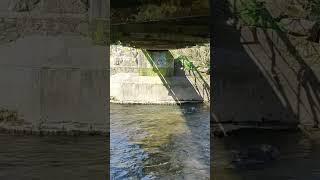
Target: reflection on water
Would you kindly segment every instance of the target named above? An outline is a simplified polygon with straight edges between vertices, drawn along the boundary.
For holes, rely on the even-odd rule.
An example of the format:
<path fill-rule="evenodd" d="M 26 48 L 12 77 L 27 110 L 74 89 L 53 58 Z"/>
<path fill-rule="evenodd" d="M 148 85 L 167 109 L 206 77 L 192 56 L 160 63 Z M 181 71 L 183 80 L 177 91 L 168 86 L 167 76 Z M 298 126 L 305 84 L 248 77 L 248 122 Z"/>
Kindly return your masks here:
<path fill-rule="evenodd" d="M 105 179 L 107 172 L 108 157 L 107 156 L 107 137 L 97 136 L 74 137 L 66 136 L 46 136 L 42 137 L 36 136 L 27 136 L 0 134 L 0 180 L 58 180 L 62 179 L 73 180 L 89 180 L 87 179 L 98 180 Z"/>
<path fill-rule="evenodd" d="M 282 132 L 250 130 L 246 130 L 225 138 L 214 138 L 214 143 L 213 172 L 212 172 L 214 179 L 233 180 L 271 180 L 320 180 L 320 143 L 311 140 L 299 132 Z M 256 155 L 247 156 L 239 160 L 248 166 L 237 166 L 234 160 L 235 156 L 234 157 L 235 152 L 241 152 L 248 151 L 248 147 L 266 147 L 266 145 L 280 152 L 279 153 L 276 158 L 271 161 L 263 161 L 258 163 L 251 163 L 253 159 L 257 159 Z"/>
<path fill-rule="evenodd" d="M 111 141 L 111 179 L 200 179 L 209 179 L 209 144 L 210 140 L 209 133 L 209 108 L 203 105 L 162 106 L 156 105 L 120 105 L 112 104 L 110 113 L 111 123 L 111 133 L 110 137 Z"/>

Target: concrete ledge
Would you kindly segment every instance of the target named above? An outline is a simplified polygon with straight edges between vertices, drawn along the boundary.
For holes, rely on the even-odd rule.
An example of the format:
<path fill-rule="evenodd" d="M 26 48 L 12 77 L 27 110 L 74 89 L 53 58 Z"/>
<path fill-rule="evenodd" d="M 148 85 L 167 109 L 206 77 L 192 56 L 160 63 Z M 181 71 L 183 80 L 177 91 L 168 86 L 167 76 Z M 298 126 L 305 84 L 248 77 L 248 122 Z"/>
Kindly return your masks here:
<path fill-rule="evenodd" d="M 201 101 L 194 100 L 193 102 L 192 100 L 188 101 L 179 101 L 179 103 L 178 103 L 174 101 L 160 101 L 162 102 L 148 101 L 144 102 L 138 101 L 124 101 L 114 100 L 110 100 L 111 103 L 118 104 L 132 104 L 149 105 L 175 105 L 179 104 L 179 105 L 183 104 L 187 104 L 192 103 L 192 104 L 197 103 L 203 103 L 203 101 L 199 100 Z"/>
<path fill-rule="evenodd" d="M 119 73 L 111 76 L 111 92 L 110 90 L 111 101 L 115 103 L 130 104 L 171 104 L 194 103 L 204 102 L 204 97 L 201 96 L 201 90 L 194 87 L 194 84 L 192 84 L 192 80 L 185 76 L 166 77 L 165 79 L 161 79 L 160 77 L 156 76 L 139 76 L 138 74 L 130 73 Z"/>

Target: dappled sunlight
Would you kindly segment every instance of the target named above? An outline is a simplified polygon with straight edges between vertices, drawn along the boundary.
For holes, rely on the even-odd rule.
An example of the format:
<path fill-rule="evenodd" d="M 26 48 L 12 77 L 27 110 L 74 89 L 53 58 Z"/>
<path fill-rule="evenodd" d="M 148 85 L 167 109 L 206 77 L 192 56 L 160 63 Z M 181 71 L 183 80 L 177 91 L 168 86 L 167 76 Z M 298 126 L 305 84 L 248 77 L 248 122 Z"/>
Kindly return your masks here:
<path fill-rule="evenodd" d="M 161 177 L 169 176 L 170 177 L 183 177 L 186 173 L 197 174 L 199 170 L 203 171 L 200 177 L 208 177 L 209 161 L 209 119 L 208 108 L 199 105 L 195 106 L 191 105 L 186 105 L 182 107 L 176 106 L 142 105 L 119 105 L 113 104 L 111 107 L 111 140 L 113 141 L 111 147 L 111 159 L 116 159 L 120 156 L 128 156 L 130 164 L 122 165 L 123 170 L 126 169 L 131 172 L 133 167 L 137 166 L 143 169 L 144 175 L 153 175 Z M 117 161 L 110 165 L 118 168 L 121 162 Z M 125 151 L 119 154 L 118 145 Z M 132 154 L 132 159 L 130 158 L 129 154 Z M 199 166 L 193 163 L 201 164 Z M 126 142 L 133 145 L 128 145 Z M 139 175 L 129 176 L 134 177 Z"/>

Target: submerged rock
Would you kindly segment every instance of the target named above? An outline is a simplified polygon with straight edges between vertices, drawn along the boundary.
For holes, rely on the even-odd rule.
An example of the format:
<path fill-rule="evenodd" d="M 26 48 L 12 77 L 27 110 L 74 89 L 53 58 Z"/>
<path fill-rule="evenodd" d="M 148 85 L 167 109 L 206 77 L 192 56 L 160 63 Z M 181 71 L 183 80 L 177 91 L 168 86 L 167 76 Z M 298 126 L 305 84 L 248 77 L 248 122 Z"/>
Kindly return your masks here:
<path fill-rule="evenodd" d="M 234 156 L 232 162 L 234 164 L 239 167 L 253 167 L 257 165 L 261 165 L 275 160 L 279 157 L 280 153 L 278 149 L 275 147 L 267 144 L 263 144 L 261 145 L 257 145 L 251 146 L 243 150 L 234 152 Z"/>
<path fill-rule="evenodd" d="M 196 107 L 189 107 L 185 109 L 184 109 L 183 113 L 184 111 L 184 114 L 190 114 L 195 113 L 199 111 Z"/>

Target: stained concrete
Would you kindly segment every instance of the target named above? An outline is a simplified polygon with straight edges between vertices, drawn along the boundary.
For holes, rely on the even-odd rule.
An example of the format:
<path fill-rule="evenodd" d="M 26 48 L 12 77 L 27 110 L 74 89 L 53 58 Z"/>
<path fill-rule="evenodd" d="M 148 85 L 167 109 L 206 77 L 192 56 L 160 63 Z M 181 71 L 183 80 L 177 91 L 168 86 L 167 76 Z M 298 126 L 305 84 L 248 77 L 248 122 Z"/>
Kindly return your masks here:
<path fill-rule="evenodd" d="M 75 3 L 79 5 L 69 6 L 74 1 L 55 1 L 55 3 L 44 0 L 39 3 L 40 10 L 36 9 L 29 15 L 22 13 L 21 14 L 0 12 L 2 19 L 13 19 L 11 30 L 16 32 L 20 35 L 9 41 L 1 41 L 0 46 L 0 109 L 4 109 L 17 112 L 20 124 L 12 122 L 7 118 L 1 122 L 1 128 L 38 131 L 43 130 L 55 131 L 56 130 L 73 130 L 106 132 L 108 129 L 108 103 L 109 92 L 108 85 L 109 71 L 108 67 L 109 51 L 108 44 L 104 45 L 97 45 L 88 34 L 82 34 L 77 25 L 81 25 L 85 29 L 89 30 L 90 23 L 88 18 L 86 18 L 87 11 L 80 0 Z M 98 18 L 108 18 L 102 15 L 108 14 L 106 3 L 104 8 L 90 17 L 93 19 Z M 26 27 L 32 27 L 25 29 L 21 29 L 18 22 L 24 22 Z M 44 16 L 35 16 L 34 13 L 40 13 Z"/>
<path fill-rule="evenodd" d="M 204 100 L 201 92 L 196 91 L 194 86 L 191 84 L 192 80 L 185 77 L 174 76 L 172 77 L 166 77 L 165 82 L 158 76 L 140 76 L 134 73 L 119 73 L 111 76 L 110 87 L 110 94 L 112 102 L 116 103 L 137 104 L 176 104 L 190 102 L 203 102 Z"/>
<path fill-rule="evenodd" d="M 69 128 L 79 128 L 84 129 L 90 126 L 97 127 L 101 130 L 105 130 L 105 104 L 107 97 L 107 87 L 106 76 L 109 74 L 106 68 L 106 60 L 107 52 L 105 47 L 98 47 L 92 46 L 89 40 L 81 37 L 73 36 L 47 37 L 35 36 L 31 36 L 0 47 L 0 53 L 2 57 L 0 64 L 1 69 L 1 90 L 2 108 L 15 109 L 24 120 L 33 125 L 42 122 L 51 128 Z"/>
<path fill-rule="evenodd" d="M 189 72 L 181 69 L 182 67 L 178 65 L 178 61 L 175 61 L 172 55 L 169 51 L 144 51 L 140 49 L 121 46 L 111 46 L 111 69 L 112 67 L 110 86 L 110 91 L 111 101 L 115 103 L 152 104 L 176 104 L 190 102 L 204 102 L 208 103 L 210 99 L 210 82 L 208 75 L 204 76 L 196 72 Z M 148 60 L 147 57 L 152 54 L 157 55 Z M 169 70 L 167 71 L 158 71 L 160 68 Z M 166 74 L 165 72 L 171 72 Z"/>

